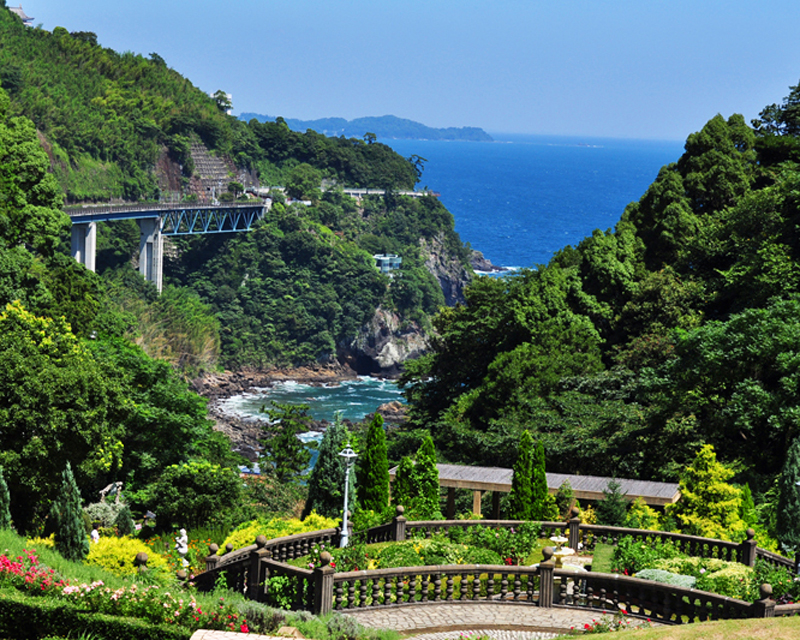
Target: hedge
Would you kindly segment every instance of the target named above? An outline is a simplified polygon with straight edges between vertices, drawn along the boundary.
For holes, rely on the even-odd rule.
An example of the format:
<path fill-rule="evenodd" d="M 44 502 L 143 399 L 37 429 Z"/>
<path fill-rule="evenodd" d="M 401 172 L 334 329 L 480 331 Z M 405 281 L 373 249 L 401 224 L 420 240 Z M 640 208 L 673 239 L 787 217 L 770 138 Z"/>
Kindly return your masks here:
<path fill-rule="evenodd" d="M 76 632 L 109 640 L 188 640 L 193 632 L 186 628 L 167 625 L 154 625 L 137 618 L 129 618 L 96 613 L 90 613 L 68 605 L 62 600 L 43 597 L 33 597 L 12 591 L 0 591 L 0 637 L 18 640 L 36 640 L 48 636 L 67 636 Z"/>

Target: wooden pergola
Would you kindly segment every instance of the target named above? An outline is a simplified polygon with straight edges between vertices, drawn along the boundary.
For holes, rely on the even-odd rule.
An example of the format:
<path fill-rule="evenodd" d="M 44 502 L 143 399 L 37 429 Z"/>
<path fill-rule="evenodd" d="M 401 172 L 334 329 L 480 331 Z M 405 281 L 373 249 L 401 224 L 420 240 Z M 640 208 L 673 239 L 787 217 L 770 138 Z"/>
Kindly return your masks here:
<path fill-rule="evenodd" d="M 575 497 L 580 500 L 598 501 L 604 498 L 603 490 L 607 489 L 609 482 L 616 480 L 620 485 L 620 490 L 629 499 L 642 498 L 649 506 L 663 506 L 677 501 L 680 497 L 679 485 L 675 483 L 668 483 L 593 476 L 546 473 L 549 492 L 554 495 L 565 481 L 569 481 Z M 481 491 L 492 491 L 492 504 L 493 518 L 499 519 L 500 493 L 507 493 L 511 491 L 513 470 L 504 468 L 467 466 L 447 464 L 437 464 L 440 487 L 448 487 L 447 508 L 446 518 L 453 519 L 455 509 L 455 488 L 473 490 L 473 513 L 481 514 Z M 398 467 L 393 467 L 389 472 L 391 481 L 393 481 Z"/>

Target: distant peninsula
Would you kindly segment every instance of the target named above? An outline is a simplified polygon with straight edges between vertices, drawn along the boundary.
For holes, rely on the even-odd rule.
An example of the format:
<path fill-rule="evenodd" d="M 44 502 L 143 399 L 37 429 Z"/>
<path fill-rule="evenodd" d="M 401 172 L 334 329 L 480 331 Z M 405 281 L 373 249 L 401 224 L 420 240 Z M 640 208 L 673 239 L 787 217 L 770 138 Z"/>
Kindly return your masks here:
<path fill-rule="evenodd" d="M 365 117 L 349 120 L 333 117 L 307 121 L 288 118 L 283 118 L 291 130 L 302 132 L 310 129 L 327 136 L 336 137 L 340 136 L 362 138 L 368 132 L 374 134 L 378 139 L 460 140 L 490 142 L 494 139 L 479 127 L 465 127 L 433 128 L 414 121 L 390 115 L 376 117 Z M 241 113 L 238 118 L 246 122 L 255 119 L 260 122 L 275 121 L 276 117 L 252 113 Z"/>

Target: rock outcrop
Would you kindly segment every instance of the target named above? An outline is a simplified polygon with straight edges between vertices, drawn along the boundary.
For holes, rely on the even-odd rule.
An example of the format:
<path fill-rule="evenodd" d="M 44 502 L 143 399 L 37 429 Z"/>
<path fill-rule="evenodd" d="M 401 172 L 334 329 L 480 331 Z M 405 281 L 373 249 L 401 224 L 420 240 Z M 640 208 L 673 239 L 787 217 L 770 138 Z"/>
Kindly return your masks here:
<path fill-rule="evenodd" d="M 374 375 L 382 377 L 396 377 L 402 369 L 402 364 L 408 359 L 419 357 L 427 349 L 427 341 L 420 327 L 414 323 L 402 324 L 397 314 L 379 307 L 372 318 L 362 329 L 352 342 L 341 346 L 338 359 L 361 375 Z"/>

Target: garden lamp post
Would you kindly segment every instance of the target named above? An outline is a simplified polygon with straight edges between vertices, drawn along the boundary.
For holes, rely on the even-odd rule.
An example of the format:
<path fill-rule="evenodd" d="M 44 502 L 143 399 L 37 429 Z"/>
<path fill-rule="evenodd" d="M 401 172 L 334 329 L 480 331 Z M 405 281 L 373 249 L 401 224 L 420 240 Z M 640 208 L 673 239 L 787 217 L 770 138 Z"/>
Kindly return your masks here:
<path fill-rule="evenodd" d="M 340 538 L 340 548 L 346 547 L 348 543 L 348 490 L 350 470 L 357 455 L 348 444 L 338 455 L 342 456 L 346 462 L 344 496 L 344 506 L 343 513 L 342 532 Z"/>

